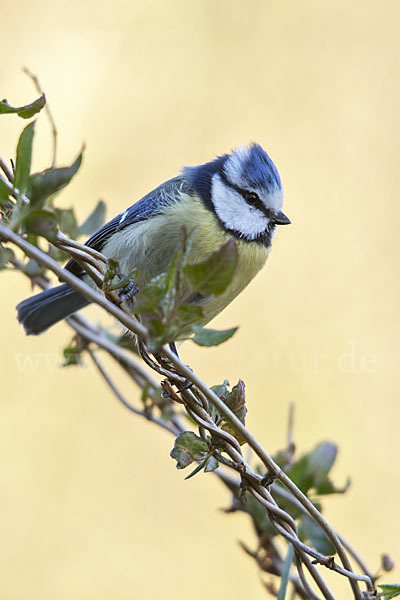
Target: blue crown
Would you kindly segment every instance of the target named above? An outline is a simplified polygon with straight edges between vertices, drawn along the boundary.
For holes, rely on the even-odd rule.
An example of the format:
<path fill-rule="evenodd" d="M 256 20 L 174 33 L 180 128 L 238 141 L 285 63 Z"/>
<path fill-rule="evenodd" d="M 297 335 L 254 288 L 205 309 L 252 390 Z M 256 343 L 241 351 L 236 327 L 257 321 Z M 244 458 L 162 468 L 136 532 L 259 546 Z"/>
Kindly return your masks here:
<path fill-rule="evenodd" d="M 240 171 L 239 176 L 246 188 L 264 189 L 269 192 L 282 188 L 279 174 L 274 164 L 268 155 L 259 144 L 253 143 L 249 146 L 243 162 L 239 163 Z M 183 173 L 189 184 L 193 189 L 207 204 L 211 204 L 211 192 L 212 178 L 214 174 L 222 171 L 226 175 L 224 167 L 227 161 L 236 156 L 240 156 L 240 149 L 228 154 L 221 155 L 212 161 L 196 166 L 184 167 Z"/>
<path fill-rule="evenodd" d="M 266 189 L 269 193 L 282 187 L 280 176 L 274 164 L 268 155 L 258 143 L 252 143 L 249 147 L 249 153 L 247 158 L 241 166 L 241 176 L 243 180 L 247 182 L 250 188 Z"/>

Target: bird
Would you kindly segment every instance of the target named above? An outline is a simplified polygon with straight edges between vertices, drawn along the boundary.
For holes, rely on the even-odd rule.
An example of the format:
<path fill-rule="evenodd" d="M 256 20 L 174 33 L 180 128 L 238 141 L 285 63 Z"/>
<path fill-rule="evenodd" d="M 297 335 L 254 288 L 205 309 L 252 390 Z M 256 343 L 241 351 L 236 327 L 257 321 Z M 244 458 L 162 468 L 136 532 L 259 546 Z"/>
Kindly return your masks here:
<path fill-rule="evenodd" d="M 203 261 L 231 238 L 236 239 L 237 259 L 235 272 L 229 286 L 219 295 L 194 294 L 190 302 L 203 306 L 201 325 L 204 326 L 218 314 L 244 289 L 263 267 L 270 252 L 276 226 L 289 224 L 291 220 L 282 212 L 283 196 L 281 180 L 277 169 L 270 157 L 259 144 L 251 142 L 201 165 L 183 167 L 179 175 L 163 183 L 103 226 L 86 241 L 85 245 L 103 253 L 104 257 L 118 260 L 121 272 L 129 273 L 136 267 L 138 275 L 134 280 L 140 292 L 150 280 L 167 270 L 180 243 L 183 225 L 188 232 L 196 230 L 188 259 L 194 263 Z M 91 303 L 88 299 L 65 282 L 24 300 L 17 305 L 17 316 L 27 335 L 37 335 Z M 70 259 L 64 268 L 89 283 L 89 277 L 74 259 Z"/>

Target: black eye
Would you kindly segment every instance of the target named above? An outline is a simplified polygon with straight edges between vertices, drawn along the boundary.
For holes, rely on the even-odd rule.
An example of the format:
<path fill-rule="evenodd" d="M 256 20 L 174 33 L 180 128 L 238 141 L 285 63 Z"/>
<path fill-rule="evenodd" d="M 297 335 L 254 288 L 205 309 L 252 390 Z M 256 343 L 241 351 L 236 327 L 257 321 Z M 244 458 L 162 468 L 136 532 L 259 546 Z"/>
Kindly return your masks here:
<path fill-rule="evenodd" d="M 244 197 L 247 203 L 251 205 L 256 205 L 259 203 L 259 199 L 258 195 L 254 192 L 250 192 L 246 191 L 244 194 Z"/>

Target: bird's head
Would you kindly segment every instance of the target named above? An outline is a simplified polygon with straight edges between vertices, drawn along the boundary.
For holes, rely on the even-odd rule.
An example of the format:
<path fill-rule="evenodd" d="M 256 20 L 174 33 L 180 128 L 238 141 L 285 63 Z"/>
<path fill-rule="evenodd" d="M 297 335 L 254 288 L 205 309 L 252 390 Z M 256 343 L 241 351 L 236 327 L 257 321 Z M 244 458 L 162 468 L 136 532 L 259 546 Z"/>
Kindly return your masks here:
<path fill-rule="evenodd" d="M 223 228 L 231 233 L 236 237 L 250 242 L 257 241 L 269 246 L 276 225 L 290 224 L 289 220 L 282 211 L 283 196 L 281 182 L 277 169 L 265 151 L 258 144 L 254 143 L 248 146 L 241 146 L 231 153 L 219 157 L 213 161 L 196 167 L 188 167 L 184 168 L 184 174 L 194 191 L 199 194 L 209 209 L 214 212 Z"/>

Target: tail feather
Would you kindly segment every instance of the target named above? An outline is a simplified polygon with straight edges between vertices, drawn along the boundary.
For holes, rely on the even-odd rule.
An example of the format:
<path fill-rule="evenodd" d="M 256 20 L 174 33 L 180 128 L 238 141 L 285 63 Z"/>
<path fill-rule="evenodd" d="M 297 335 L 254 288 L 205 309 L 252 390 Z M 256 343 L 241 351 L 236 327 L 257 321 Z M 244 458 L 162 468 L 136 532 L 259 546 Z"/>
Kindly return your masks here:
<path fill-rule="evenodd" d="M 77 311 L 90 303 L 85 297 L 66 284 L 65 284 L 46 290 L 19 303 L 16 308 L 18 313 L 18 320 L 23 326 L 27 335 L 37 335 L 44 331 L 56 323 Z"/>

